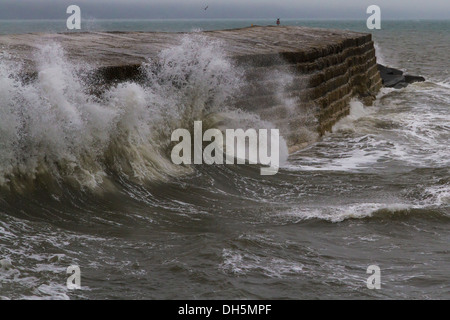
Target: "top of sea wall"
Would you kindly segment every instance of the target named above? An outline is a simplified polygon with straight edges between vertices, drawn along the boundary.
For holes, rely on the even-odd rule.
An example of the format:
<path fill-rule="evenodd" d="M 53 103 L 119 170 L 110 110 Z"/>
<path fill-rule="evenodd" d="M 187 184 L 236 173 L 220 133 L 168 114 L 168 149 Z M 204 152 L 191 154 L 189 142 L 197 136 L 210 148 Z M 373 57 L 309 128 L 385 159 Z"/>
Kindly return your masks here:
<path fill-rule="evenodd" d="M 29 72 L 34 72 L 33 52 L 43 44 L 50 42 L 58 42 L 66 51 L 68 58 L 74 61 L 87 62 L 98 68 L 105 67 L 123 66 L 140 64 L 164 49 L 179 43 L 185 33 L 139 32 L 75 32 L 71 33 L 49 34 L 31 34 L 9 35 L 0 36 L 0 51 L 5 51 L 11 54 L 14 58 L 25 62 Z M 220 39 L 224 41 L 226 54 L 244 62 L 252 63 L 258 66 L 266 66 L 271 63 L 272 58 L 283 56 L 286 60 L 293 59 L 299 60 L 290 62 L 300 62 L 331 54 L 351 45 L 358 45 L 370 40 L 370 34 L 336 30 L 287 26 L 283 27 L 271 26 L 265 27 L 256 26 L 247 28 L 219 31 L 208 31 L 203 34 L 214 39 Z"/>

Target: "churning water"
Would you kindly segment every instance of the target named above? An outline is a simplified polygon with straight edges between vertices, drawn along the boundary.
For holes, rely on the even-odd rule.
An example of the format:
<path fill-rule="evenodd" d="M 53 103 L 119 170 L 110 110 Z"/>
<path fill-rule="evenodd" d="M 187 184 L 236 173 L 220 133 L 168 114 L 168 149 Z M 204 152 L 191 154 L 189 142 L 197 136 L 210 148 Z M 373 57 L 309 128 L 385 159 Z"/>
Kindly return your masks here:
<path fill-rule="evenodd" d="M 142 67 L 145 82 L 117 84 L 99 97 L 89 93 L 88 66 L 73 65 L 66 60 L 63 50 L 55 43 L 44 44 L 35 58 L 40 70 L 36 82 L 24 83 L 16 77 L 21 67 L 2 52 L 0 65 L 0 298 L 101 298 L 381 298 L 449 298 L 450 182 L 449 122 L 450 82 L 448 67 L 450 56 L 449 22 L 391 22 L 375 35 L 378 58 L 386 64 L 426 77 L 427 81 L 399 90 L 383 89 L 373 107 L 364 107 L 356 100 L 351 102 L 351 115 L 336 124 L 332 132 L 307 147 L 289 156 L 276 176 L 260 176 L 258 166 L 241 165 L 215 166 L 175 166 L 170 159 L 170 135 L 175 128 L 190 128 L 194 120 L 203 120 L 212 127 L 220 125 L 247 128 L 265 128 L 269 125 L 251 113 L 231 108 L 231 102 L 245 85 L 245 70 L 233 65 L 222 52 L 221 43 L 213 43 L 197 34 L 186 36 L 180 45 L 166 50 Z M 69 265 L 79 265 L 82 273 L 82 290 L 70 291 L 66 288 L 66 270 Z M 366 268 L 374 264 L 381 267 L 381 290 L 368 290 Z M 321 22 L 324 27 L 360 28 L 356 22 Z"/>

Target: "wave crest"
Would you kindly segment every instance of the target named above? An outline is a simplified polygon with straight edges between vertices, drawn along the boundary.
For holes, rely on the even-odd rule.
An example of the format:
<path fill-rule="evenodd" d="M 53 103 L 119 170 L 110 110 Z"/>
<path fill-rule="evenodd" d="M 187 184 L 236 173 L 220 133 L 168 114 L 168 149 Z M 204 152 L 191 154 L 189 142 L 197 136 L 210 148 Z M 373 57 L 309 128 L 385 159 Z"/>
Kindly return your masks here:
<path fill-rule="evenodd" d="M 144 182 L 189 172 L 193 169 L 172 164 L 169 157 L 170 137 L 173 130 L 180 127 L 191 127 L 194 120 L 201 120 L 211 114 L 230 111 L 229 102 L 240 90 L 243 72 L 227 59 L 219 42 L 210 40 L 201 34 L 186 35 L 179 45 L 162 51 L 157 58 L 141 66 L 146 80 L 142 84 L 127 82 L 112 87 L 100 98 L 89 94 L 89 85 L 82 76 L 91 67 L 71 64 L 58 44 L 43 45 L 35 57 L 39 72 L 36 81 L 25 84 L 16 76 L 19 66 L 3 58 L 0 63 L 0 173 L 0 185 L 15 190 L 20 190 L 33 185 L 40 181 L 75 184 L 82 187 L 95 188 L 107 180 L 111 173 Z"/>

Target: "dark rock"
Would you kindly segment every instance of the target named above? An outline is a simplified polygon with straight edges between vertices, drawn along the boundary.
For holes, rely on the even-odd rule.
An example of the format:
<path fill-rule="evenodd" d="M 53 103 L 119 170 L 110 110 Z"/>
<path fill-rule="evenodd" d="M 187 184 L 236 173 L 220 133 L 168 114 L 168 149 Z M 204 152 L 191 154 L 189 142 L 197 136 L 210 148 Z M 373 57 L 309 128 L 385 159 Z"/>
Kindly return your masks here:
<path fill-rule="evenodd" d="M 398 89 L 406 88 L 408 85 L 408 83 L 404 81 L 400 82 L 399 82 L 393 86 L 393 88 Z"/>
<path fill-rule="evenodd" d="M 424 77 L 420 76 L 405 75 L 405 80 L 408 84 L 416 82 L 423 82 L 427 80 Z"/>
<path fill-rule="evenodd" d="M 402 71 L 397 69 L 387 67 L 380 64 L 377 64 L 378 69 L 380 73 L 384 87 L 393 87 L 400 86 L 400 83 L 404 83 L 405 82 L 405 78 Z"/>
<path fill-rule="evenodd" d="M 425 81 L 425 78 L 420 76 L 404 75 L 402 71 L 394 68 L 390 68 L 377 63 L 378 70 L 379 70 L 382 81 L 384 87 L 394 88 L 398 89 L 405 88 L 409 84 L 414 82 L 418 82 Z"/>
<path fill-rule="evenodd" d="M 394 87 L 398 86 L 403 83 L 405 83 L 405 78 L 404 76 L 400 76 L 394 75 L 396 76 L 390 76 L 386 79 L 383 78 L 383 75 L 382 77 L 384 86 L 387 87 Z"/>
<path fill-rule="evenodd" d="M 377 64 L 378 70 L 379 68 L 380 73 L 383 73 L 387 75 L 403 75 L 403 72 L 400 70 L 392 68 L 387 67 L 380 64 Z"/>

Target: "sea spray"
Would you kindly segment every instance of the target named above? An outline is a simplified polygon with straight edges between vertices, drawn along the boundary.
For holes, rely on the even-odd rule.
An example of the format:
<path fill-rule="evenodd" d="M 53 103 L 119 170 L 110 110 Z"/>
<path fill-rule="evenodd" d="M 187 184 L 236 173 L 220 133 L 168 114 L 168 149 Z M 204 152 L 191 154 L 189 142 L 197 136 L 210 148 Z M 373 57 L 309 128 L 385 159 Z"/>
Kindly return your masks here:
<path fill-rule="evenodd" d="M 49 175 L 57 179 L 70 176 L 75 178 L 83 185 L 93 185 L 97 183 L 102 169 L 96 160 L 102 153 L 107 142 L 108 136 L 115 113 L 112 109 L 97 103 L 90 96 L 83 93 L 83 84 L 72 65 L 66 62 L 63 51 L 58 45 L 52 44 L 42 46 L 36 57 L 39 70 L 37 81 L 33 83 L 25 84 L 10 75 L 17 73 L 7 62 L 2 62 L 0 69 L 4 70 L 2 76 L 2 89 L 4 93 L 0 110 L 2 119 L 8 119 L 9 125 L 2 123 L 1 130 L 8 133 L 0 137 L 3 146 L 0 172 L 3 182 L 14 182 L 35 180 L 37 175 Z"/>
<path fill-rule="evenodd" d="M 76 65 L 68 61 L 62 48 L 57 43 L 43 44 L 35 56 L 38 73 L 37 81 L 26 83 L 11 75 L 18 73 L 17 66 L 2 58 L 0 64 L 0 114 L 0 145 L 2 149 L 0 157 L 0 185 L 19 190 L 36 187 L 40 184 L 58 186 L 67 183 L 82 188 L 95 189 L 110 178 L 111 174 L 140 183 L 156 181 L 191 172 L 194 168 L 187 166 L 176 166 L 170 161 L 171 133 L 177 128 L 189 128 L 195 120 L 205 120 L 205 130 L 220 123 L 222 131 L 228 128 L 240 128 L 271 129 L 274 125 L 244 111 L 232 108 L 233 100 L 240 95 L 244 82 L 244 70 L 236 66 L 225 56 L 222 42 L 212 41 L 202 34 L 192 34 L 184 37 L 179 45 L 164 50 L 154 59 L 150 60 L 141 67 L 146 80 L 140 83 L 124 82 L 109 89 L 99 98 L 89 93 L 91 88 L 84 75 L 93 67 L 86 65 Z M 287 149 L 283 140 L 282 160 L 287 158 Z"/>

